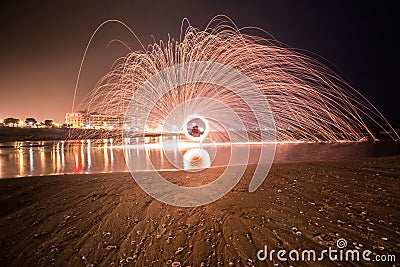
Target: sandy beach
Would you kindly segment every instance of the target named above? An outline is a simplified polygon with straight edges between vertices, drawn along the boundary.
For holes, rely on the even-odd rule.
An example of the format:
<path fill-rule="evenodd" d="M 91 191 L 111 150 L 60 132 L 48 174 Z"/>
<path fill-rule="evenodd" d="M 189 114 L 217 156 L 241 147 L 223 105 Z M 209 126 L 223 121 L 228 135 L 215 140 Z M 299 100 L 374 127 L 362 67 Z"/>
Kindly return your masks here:
<path fill-rule="evenodd" d="M 347 240 L 347 249 L 368 249 L 373 252 L 372 257 L 378 254 L 393 254 L 400 257 L 400 203 L 399 199 L 400 183 L 400 156 L 356 160 L 274 164 L 265 182 L 255 193 L 249 193 L 247 189 L 254 166 L 249 166 L 244 176 L 234 190 L 216 202 L 201 207 L 189 208 L 180 208 L 164 204 L 154 199 L 141 190 L 129 173 L 49 176 L 8 179 L 0 179 L 0 266 L 7 266 L 100 266 L 261 266 L 278 264 L 282 266 L 316 266 L 322 264 L 317 262 L 279 262 L 275 256 L 274 261 L 260 262 L 255 254 L 266 245 L 271 249 L 299 250 L 310 249 L 321 251 L 329 246 L 336 247 L 336 241 L 340 238 Z M 341 262 L 325 259 L 323 266 L 337 265 L 344 266 L 364 265 L 374 266 L 377 262 Z M 170 180 L 176 182 L 191 178 L 182 172 L 163 173 Z M 196 179 L 205 179 L 223 171 L 217 168 L 196 174 Z"/>

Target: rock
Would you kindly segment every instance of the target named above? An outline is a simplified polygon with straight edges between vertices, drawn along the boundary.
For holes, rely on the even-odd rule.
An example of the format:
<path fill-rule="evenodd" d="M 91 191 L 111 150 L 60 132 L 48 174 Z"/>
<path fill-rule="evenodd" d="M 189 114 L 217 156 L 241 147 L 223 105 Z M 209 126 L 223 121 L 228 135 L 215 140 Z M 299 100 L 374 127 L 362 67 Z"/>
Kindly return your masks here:
<path fill-rule="evenodd" d="M 253 260 L 249 258 L 249 259 L 246 260 L 246 265 L 249 266 L 253 266 Z"/>
<path fill-rule="evenodd" d="M 102 234 L 103 238 L 110 235 L 112 234 L 109 232 L 103 232 Z"/>
<path fill-rule="evenodd" d="M 175 253 L 176 255 L 182 252 L 184 249 L 183 247 L 178 247 L 178 248 Z"/>

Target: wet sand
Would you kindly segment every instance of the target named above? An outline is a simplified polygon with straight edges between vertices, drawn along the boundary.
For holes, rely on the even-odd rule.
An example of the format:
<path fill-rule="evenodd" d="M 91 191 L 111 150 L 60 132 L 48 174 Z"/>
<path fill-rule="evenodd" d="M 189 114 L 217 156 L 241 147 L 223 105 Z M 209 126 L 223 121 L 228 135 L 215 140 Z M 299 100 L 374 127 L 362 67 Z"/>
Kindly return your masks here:
<path fill-rule="evenodd" d="M 249 166 L 244 176 L 234 190 L 214 203 L 194 208 L 180 208 L 167 205 L 153 199 L 140 189 L 128 173 L 53 176 L 5 179 L 0 180 L 0 266 L 14 266 L 50 265 L 63 266 L 124 266 L 253 266 L 265 266 L 256 259 L 256 253 L 266 245 L 274 250 L 311 249 L 321 251 L 329 246 L 336 248 L 336 239 L 343 238 L 347 240 L 349 249 L 368 249 L 379 254 L 393 254 L 400 258 L 400 156 L 358 160 L 278 164 L 274 164 L 265 182 L 255 193 L 248 193 L 247 188 L 255 166 Z M 182 172 L 163 173 L 171 182 L 191 178 Z M 196 174 L 197 179 L 204 180 L 219 173 L 219 168 Z M 320 262 L 279 262 L 280 266 L 321 265 Z M 325 260 L 323 265 L 358 265 L 354 262 L 337 262 Z M 271 266 L 278 262 L 275 255 L 274 260 L 266 263 Z M 362 262 L 358 264 L 373 266 L 373 263 Z"/>

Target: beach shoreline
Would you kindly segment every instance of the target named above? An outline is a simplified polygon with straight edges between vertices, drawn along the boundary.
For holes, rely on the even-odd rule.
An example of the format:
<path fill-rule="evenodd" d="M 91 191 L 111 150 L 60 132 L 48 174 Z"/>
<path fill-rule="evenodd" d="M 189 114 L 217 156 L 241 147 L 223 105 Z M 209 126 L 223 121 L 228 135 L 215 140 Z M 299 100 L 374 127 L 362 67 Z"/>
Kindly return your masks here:
<path fill-rule="evenodd" d="M 21 178 L 0 179 L 0 236 L 0 266 L 40 265 L 79 266 L 115 265 L 120 266 L 171 266 L 178 263 L 182 266 L 233 266 L 263 266 L 264 262 L 258 261 L 256 254 L 267 245 L 269 249 L 301 250 L 312 249 L 319 251 L 335 246 L 339 238 L 347 239 L 348 249 L 372 250 L 373 255 L 384 254 L 400 255 L 400 204 L 398 194 L 400 187 L 400 155 L 356 160 L 273 164 L 268 177 L 256 192 L 248 193 L 248 185 L 256 166 L 249 166 L 240 182 L 233 190 L 216 202 L 203 206 L 191 208 L 174 207 L 160 202 L 147 195 L 135 182 L 129 173 L 116 173 L 81 175 L 44 176 Z M 203 182 L 213 175 L 217 177 L 221 169 L 211 169 L 191 177 L 185 172 L 164 172 L 163 175 L 171 181 L 178 183 L 187 180 L 199 179 Z M 325 259 L 324 266 L 369 264 L 365 262 L 342 262 Z M 275 257 L 266 264 L 299 265 L 295 262 L 281 262 Z M 299 264 L 317 266 L 318 262 L 307 261 Z"/>

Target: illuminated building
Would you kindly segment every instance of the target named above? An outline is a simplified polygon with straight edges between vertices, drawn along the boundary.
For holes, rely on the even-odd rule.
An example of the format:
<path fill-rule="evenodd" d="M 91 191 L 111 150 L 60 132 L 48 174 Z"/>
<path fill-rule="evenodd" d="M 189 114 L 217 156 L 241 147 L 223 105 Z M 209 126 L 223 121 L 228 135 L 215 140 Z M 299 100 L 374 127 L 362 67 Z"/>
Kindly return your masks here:
<path fill-rule="evenodd" d="M 122 128 L 123 122 L 123 115 L 111 115 L 95 113 L 77 112 L 79 113 L 66 113 L 65 123 L 68 127 L 75 128 L 98 129 L 108 129 L 110 130 L 115 129 Z"/>
<path fill-rule="evenodd" d="M 68 127 L 73 128 L 82 128 L 84 125 L 84 118 L 83 114 L 78 112 L 79 113 L 66 113 L 65 118 L 65 123 Z"/>

